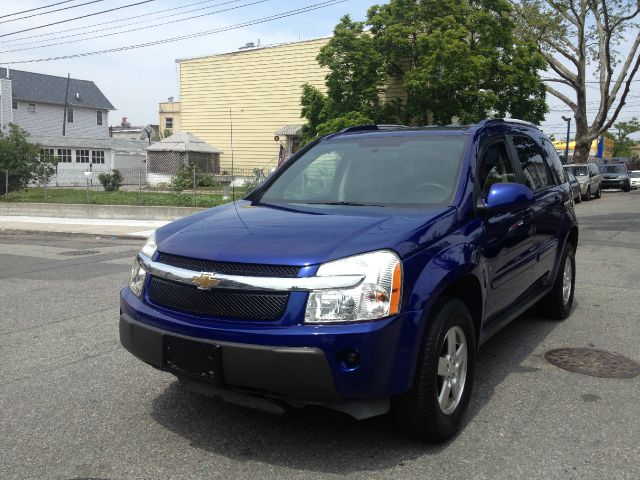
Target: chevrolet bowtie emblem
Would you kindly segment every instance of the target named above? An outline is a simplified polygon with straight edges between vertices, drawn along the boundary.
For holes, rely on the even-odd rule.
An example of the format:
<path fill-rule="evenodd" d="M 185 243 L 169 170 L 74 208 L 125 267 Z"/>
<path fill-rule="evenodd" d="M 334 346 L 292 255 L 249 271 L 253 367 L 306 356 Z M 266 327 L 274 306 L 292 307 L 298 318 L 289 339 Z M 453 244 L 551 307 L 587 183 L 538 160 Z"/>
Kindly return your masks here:
<path fill-rule="evenodd" d="M 198 287 L 198 289 L 204 290 L 208 290 L 214 287 L 217 287 L 222 281 L 214 277 L 215 274 L 207 273 L 202 273 L 198 276 L 194 276 L 192 279 L 192 283 Z"/>

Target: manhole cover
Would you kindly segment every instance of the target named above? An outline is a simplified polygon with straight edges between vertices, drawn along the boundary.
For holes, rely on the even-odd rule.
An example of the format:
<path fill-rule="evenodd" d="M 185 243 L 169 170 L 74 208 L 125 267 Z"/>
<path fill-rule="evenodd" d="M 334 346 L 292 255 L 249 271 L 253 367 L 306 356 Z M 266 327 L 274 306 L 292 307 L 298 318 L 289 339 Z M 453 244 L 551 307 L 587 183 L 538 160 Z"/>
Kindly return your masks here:
<path fill-rule="evenodd" d="M 569 371 L 602 378 L 631 378 L 640 374 L 640 365 L 622 355 L 601 350 L 586 348 L 562 348 L 549 351 L 545 353 L 546 360 L 552 364 Z"/>
<path fill-rule="evenodd" d="M 70 256 L 92 255 L 95 254 L 100 253 L 99 251 L 91 250 L 71 250 L 73 251 L 68 251 L 60 252 L 59 255 Z"/>

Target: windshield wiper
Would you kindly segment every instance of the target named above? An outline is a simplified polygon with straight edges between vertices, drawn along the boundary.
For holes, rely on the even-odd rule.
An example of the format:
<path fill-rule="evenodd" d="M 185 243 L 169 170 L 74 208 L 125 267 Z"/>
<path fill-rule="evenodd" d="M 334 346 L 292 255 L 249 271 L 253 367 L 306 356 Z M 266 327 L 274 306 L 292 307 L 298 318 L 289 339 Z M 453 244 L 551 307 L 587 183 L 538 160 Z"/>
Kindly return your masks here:
<path fill-rule="evenodd" d="M 319 205 L 330 205 L 351 206 L 365 206 L 382 207 L 386 207 L 386 205 L 372 204 L 355 202 L 341 201 L 337 201 L 333 202 L 304 202 L 308 204 Z"/>

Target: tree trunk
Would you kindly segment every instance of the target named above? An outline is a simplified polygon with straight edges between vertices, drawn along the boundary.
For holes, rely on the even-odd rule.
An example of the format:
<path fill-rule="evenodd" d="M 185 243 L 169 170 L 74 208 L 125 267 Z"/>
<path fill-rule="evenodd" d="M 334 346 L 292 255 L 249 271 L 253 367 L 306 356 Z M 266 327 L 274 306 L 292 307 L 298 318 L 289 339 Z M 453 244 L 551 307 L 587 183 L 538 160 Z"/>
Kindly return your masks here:
<path fill-rule="evenodd" d="M 576 140 L 576 144 L 572 163 L 587 163 L 591 146 L 593 139 L 587 139 L 583 138 L 579 140 Z"/>

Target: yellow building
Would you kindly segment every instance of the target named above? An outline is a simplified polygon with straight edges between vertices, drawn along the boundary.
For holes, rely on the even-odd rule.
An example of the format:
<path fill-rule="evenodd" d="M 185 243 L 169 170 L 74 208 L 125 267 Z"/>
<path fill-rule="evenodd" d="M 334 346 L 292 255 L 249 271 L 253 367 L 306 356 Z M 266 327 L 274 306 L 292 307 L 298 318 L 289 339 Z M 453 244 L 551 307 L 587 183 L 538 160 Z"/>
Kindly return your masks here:
<path fill-rule="evenodd" d="M 160 118 L 159 123 L 160 135 L 162 138 L 181 131 L 181 107 L 180 102 L 175 102 L 171 99 L 167 102 L 163 102 L 159 103 L 159 116 Z M 164 135 L 166 131 L 168 135 Z"/>
<path fill-rule="evenodd" d="M 328 70 L 318 65 L 316 58 L 321 48 L 330 40 L 326 38 L 255 48 L 217 55 L 177 60 L 180 67 L 180 129 L 191 133 L 226 152 L 221 157 L 221 170 L 231 170 L 231 144 L 233 124 L 233 152 L 235 169 L 265 168 L 269 170 L 277 165 L 281 144 L 290 152 L 295 149 L 299 127 L 302 123 L 300 99 L 303 83 L 309 83 L 322 91 L 326 90 L 324 83 Z"/>

